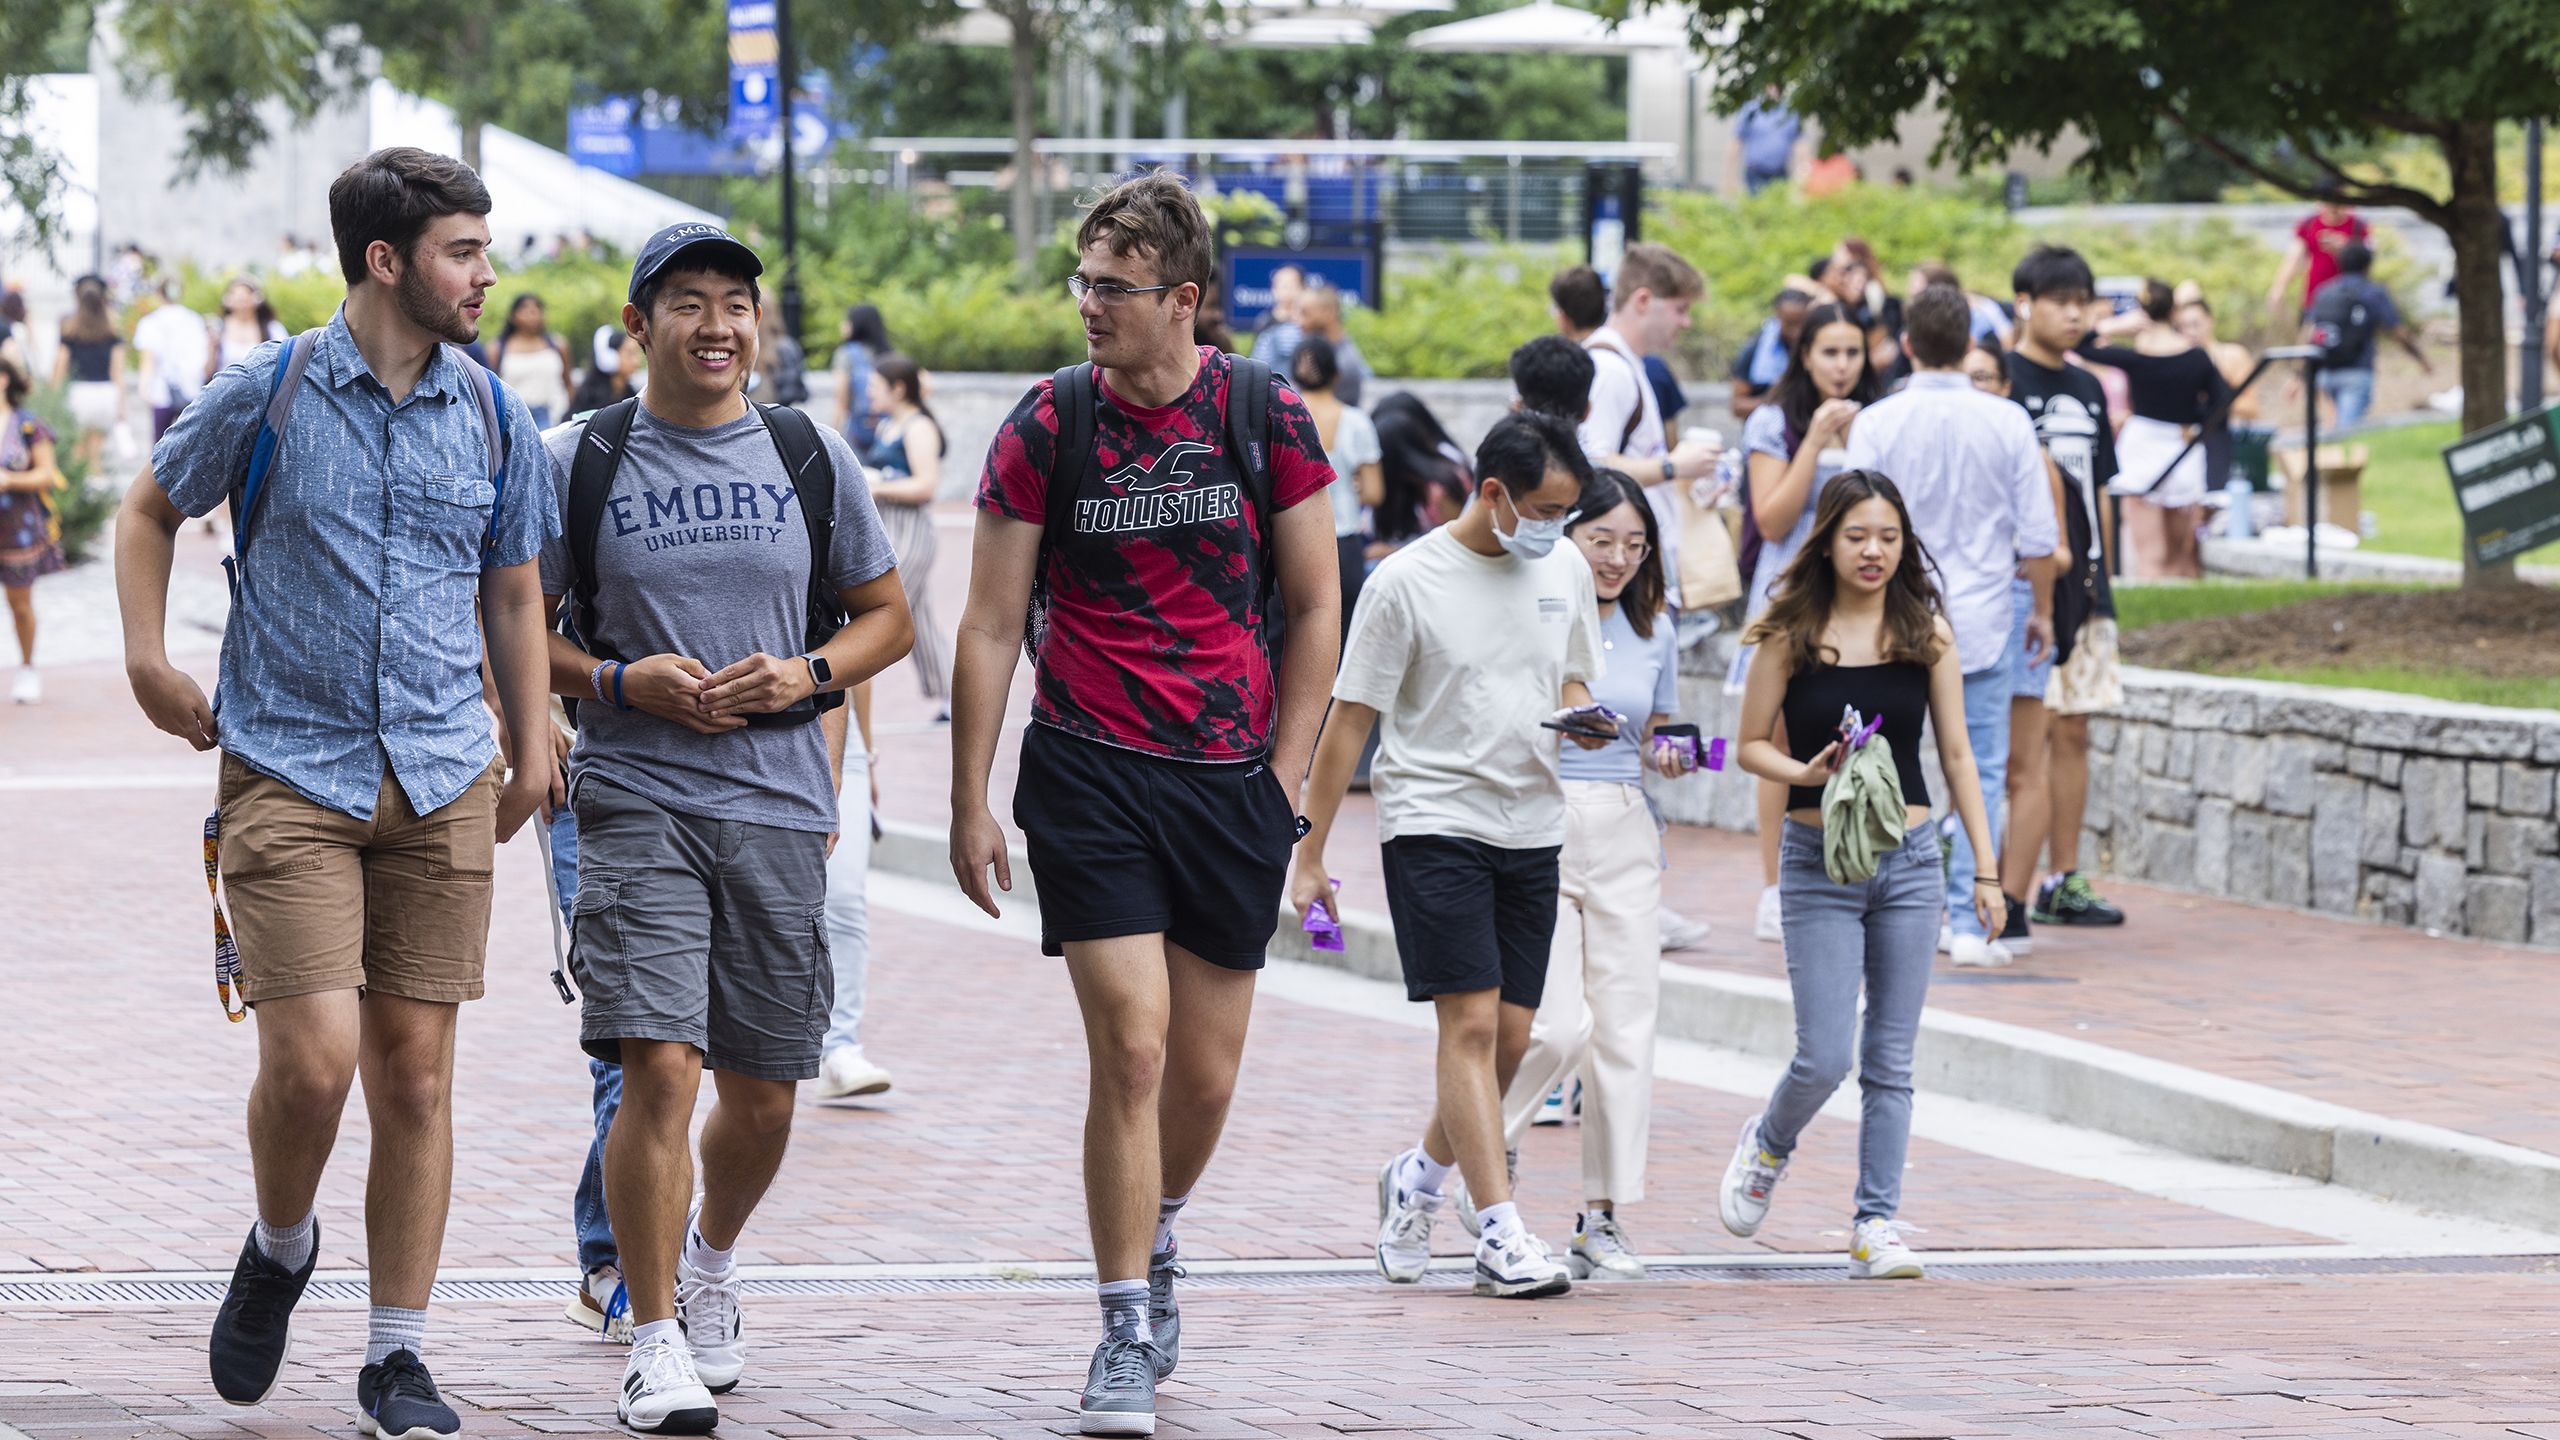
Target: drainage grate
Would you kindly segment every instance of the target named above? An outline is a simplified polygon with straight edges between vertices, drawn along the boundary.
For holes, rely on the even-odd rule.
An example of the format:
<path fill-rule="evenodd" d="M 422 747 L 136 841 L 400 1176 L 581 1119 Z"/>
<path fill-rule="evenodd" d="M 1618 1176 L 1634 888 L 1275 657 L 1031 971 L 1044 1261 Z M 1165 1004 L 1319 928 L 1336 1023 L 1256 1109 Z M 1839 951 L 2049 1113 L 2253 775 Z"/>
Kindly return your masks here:
<path fill-rule="evenodd" d="M 1930 1257 L 1933 1275 L 1942 1281 L 2004 1283 L 2086 1280 L 2170 1280 L 2403 1275 L 2560 1274 L 2560 1255 L 2180 1257 L 2175 1259 L 2011 1260 L 1944 1253 Z M 1085 1293 L 1089 1277 L 1015 1274 L 876 1276 L 850 1275 L 746 1277 L 746 1293 L 759 1297 L 910 1296 L 1004 1293 Z M 0 1312 L 14 1307 L 97 1306 L 148 1308 L 219 1304 L 227 1284 L 224 1278 L 0 1277 Z M 1724 1283 L 1821 1283 L 1846 1281 L 1841 1263 L 1828 1260 L 1708 1259 L 1656 1264 L 1651 1272 L 1656 1279 Z M 1347 1266 L 1339 1269 L 1200 1271 L 1185 1283 L 1191 1291 L 1280 1291 L 1366 1287 L 1377 1283 L 1373 1269 Z M 433 1292 L 437 1303 L 552 1301 L 566 1291 L 564 1278 L 439 1280 Z M 331 1306 L 366 1304 L 366 1283 L 354 1277 L 315 1279 L 306 1294 L 312 1302 Z M 1456 1267 L 1431 1270 L 1423 1285 L 1451 1289 L 1471 1282 L 1469 1271 Z"/>

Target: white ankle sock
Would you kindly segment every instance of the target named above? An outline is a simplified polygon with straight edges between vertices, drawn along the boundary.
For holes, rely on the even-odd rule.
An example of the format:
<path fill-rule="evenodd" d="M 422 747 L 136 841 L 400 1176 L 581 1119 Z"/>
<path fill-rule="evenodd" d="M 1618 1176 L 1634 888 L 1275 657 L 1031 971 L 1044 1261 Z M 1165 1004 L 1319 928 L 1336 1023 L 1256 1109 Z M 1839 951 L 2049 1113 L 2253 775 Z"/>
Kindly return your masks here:
<path fill-rule="evenodd" d="M 288 1227 L 271 1226 L 261 1218 L 256 1221 L 255 1230 L 257 1248 L 266 1258 L 290 1272 L 298 1272 L 312 1256 L 316 1242 L 316 1212 L 307 1213 L 298 1223 Z"/>
<path fill-rule="evenodd" d="M 422 1357 L 427 1314 L 424 1309 L 409 1309 L 376 1305 L 370 1307 L 365 1365 L 378 1364 L 395 1351 L 404 1349 Z"/>
<path fill-rule="evenodd" d="M 1165 1254 L 1171 1250 L 1175 1223 L 1190 1198 L 1186 1195 L 1179 1197 L 1161 1197 L 1152 1253 Z"/>
<path fill-rule="evenodd" d="M 1433 1160 L 1424 1146 L 1418 1144 L 1408 1152 L 1402 1178 L 1407 1188 L 1436 1195 L 1442 1193 L 1446 1178 L 1453 1167 Z"/>
<path fill-rule="evenodd" d="M 1515 1201 L 1507 1201 L 1498 1204 L 1482 1207 L 1479 1212 L 1480 1232 L 1483 1238 L 1490 1240 L 1502 1237 L 1521 1228 Z"/>
<path fill-rule="evenodd" d="M 714 1249 L 704 1239 L 696 1226 L 688 1224 L 683 1253 L 684 1262 L 695 1271 L 722 1275 L 734 1266 L 734 1249 Z"/>
<path fill-rule="evenodd" d="M 662 1335 L 675 1335 L 679 1333 L 677 1320 L 670 1318 L 664 1320 L 640 1323 L 633 1328 L 634 1346 L 644 1344 Z"/>

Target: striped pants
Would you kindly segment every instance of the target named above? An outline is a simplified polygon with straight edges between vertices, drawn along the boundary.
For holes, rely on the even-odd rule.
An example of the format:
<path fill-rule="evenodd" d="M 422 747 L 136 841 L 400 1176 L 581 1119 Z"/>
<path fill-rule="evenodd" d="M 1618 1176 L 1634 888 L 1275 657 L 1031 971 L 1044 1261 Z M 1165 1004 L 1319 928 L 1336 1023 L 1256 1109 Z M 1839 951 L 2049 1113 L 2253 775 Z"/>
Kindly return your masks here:
<path fill-rule="evenodd" d="M 910 659 L 916 670 L 922 693 L 928 700 L 941 701 L 947 699 L 950 661 L 932 613 L 928 582 L 938 548 L 930 506 L 882 503 L 876 508 L 894 554 L 913 622 L 914 638 Z"/>

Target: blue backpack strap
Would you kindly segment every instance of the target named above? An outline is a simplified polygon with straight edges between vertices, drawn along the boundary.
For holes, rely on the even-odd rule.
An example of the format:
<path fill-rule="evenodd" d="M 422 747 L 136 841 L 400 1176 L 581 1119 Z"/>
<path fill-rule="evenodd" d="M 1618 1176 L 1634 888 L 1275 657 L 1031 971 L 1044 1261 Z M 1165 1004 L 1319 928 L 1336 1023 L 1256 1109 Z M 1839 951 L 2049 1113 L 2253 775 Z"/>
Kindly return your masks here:
<path fill-rule="evenodd" d="M 250 539 L 256 504 L 273 463 L 322 327 L 283 340 L 271 378 L 269 392 L 242 484 L 232 499 L 233 554 L 224 561 L 236 602 L 242 581 L 241 564 Z"/>
<path fill-rule="evenodd" d="M 505 493 L 505 474 L 509 448 L 507 391 L 491 370 L 475 362 L 457 346 L 448 345 L 444 347 L 467 378 L 480 415 L 487 452 L 487 472 L 494 494 L 483 544 L 484 554 L 494 549 Z"/>

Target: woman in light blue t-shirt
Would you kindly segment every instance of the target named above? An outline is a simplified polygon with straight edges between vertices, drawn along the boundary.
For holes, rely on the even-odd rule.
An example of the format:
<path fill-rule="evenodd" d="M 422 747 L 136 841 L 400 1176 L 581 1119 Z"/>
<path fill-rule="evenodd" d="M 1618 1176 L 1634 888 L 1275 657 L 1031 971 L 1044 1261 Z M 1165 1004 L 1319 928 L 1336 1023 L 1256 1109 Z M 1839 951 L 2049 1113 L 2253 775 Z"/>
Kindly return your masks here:
<path fill-rule="evenodd" d="M 1568 1263 L 1576 1279 L 1637 1277 L 1646 1271 L 1614 1214 L 1615 1203 L 1641 1200 L 1650 1127 L 1651 1073 L 1659 993 L 1662 854 L 1657 826 L 1641 785 L 1648 766 L 1675 777 L 1689 772 L 1687 756 L 1657 757 L 1650 735 L 1676 711 L 1677 651 L 1654 513 L 1634 480 L 1615 470 L 1598 469 L 1568 530 L 1592 566 L 1602 617 L 1604 673 L 1590 685 L 1595 700 L 1626 717 L 1620 740 L 1594 752 L 1566 746 L 1560 762 L 1569 826 L 1560 857 L 1558 918 L 1543 995 L 1524 1058 L 1504 1099 L 1507 1145 L 1516 1149 L 1549 1089 L 1578 1073 L 1583 1081 L 1582 1134 L 1584 1207 L 1577 1219 Z"/>
<path fill-rule="evenodd" d="M 1746 626 L 1767 611 L 1777 580 L 1811 532 L 1820 493 L 1844 466 L 1847 431 L 1861 406 L 1878 398 L 1881 388 L 1870 358 L 1865 331 L 1847 307 L 1828 303 L 1809 311 L 1781 378 L 1746 421 L 1742 441 L 1746 464 L 1745 495 L 1761 543 L 1752 575 Z M 1764 884 L 1755 915 L 1755 936 L 1768 943 L 1781 941 L 1778 882 L 1785 787 L 1763 782 L 1757 786 L 1757 815 Z M 1727 677 L 1726 693 L 1739 696 L 1752 656 L 1752 646 L 1739 646 Z M 1769 738 L 1783 750 L 1787 740 L 1782 727 Z"/>

